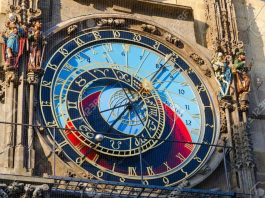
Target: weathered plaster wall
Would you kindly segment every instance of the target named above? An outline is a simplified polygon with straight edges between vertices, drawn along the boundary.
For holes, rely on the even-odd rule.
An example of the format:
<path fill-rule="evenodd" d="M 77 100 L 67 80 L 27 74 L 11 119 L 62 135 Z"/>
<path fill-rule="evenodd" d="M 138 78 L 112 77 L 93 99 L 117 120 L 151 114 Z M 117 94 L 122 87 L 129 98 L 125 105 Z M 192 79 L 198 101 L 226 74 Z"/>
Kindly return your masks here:
<path fill-rule="evenodd" d="M 76 1 L 70 0 L 63 0 L 53 1 L 53 3 L 49 0 L 40 2 L 43 11 L 44 17 L 44 30 L 48 30 L 50 28 L 55 26 L 59 23 L 76 17 L 90 14 L 103 13 L 125 13 L 114 10 L 112 6 L 105 6 L 104 1 L 95 5 L 92 3 L 89 4 L 88 1 L 80 0 Z M 169 27 L 174 31 L 193 42 L 196 42 L 194 35 L 197 30 L 195 32 L 194 25 L 194 21 L 186 21 L 186 13 L 182 12 L 176 17 L 169 18 L 165 19 L 162 15 L 174 15 L 174 13 L 167 13 L 167 10 L 162 11 L 165 13 L 155 13 L 144 7 L 141 7 L 137 13 L 138 16 L 142 16 L 146 18 L 146 13 L 149 13 L 148 19 L 157 22 L 165 27 Z M 128 12 L 128 14 L 136 14 L 132 8 L 132 12 Z"/>
<path fill-rule="evenodd" d="M 247 49 L 247 54 L 249 62 L 253 64 L 252 71 L 251 70 L 252 83 L 250 97 L 250 114 L 255 114 L 253 115 L 264 117 L 265 113 L 265 51 L 265 0 L 234 0 L 236 6 L 240 35 L 246 45 Z M 255 157 L 255 161 L 257 166 L 257 178 L 261 181 L 265 181 L 265 130 L 265 120 L 253 120 L 249 118 L 250 124 L 250 130 L 253 143 Z M 260 78 L 264 83 L 259 87 L 257 83 L 257 78 Z"/>

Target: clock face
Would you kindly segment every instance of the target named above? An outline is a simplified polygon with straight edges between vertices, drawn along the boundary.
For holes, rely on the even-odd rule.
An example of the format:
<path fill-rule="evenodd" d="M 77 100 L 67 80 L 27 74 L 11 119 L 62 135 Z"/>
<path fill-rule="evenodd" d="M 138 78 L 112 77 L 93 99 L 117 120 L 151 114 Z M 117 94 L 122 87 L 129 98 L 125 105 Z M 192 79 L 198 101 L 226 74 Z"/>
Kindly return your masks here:
<path fill-rule="evenodd" d="M 208 145 L 190 144 L 188 142 L 213 143 L 215 136 L 215 118 L 212 102 L 206 87 L 194 70 L 190 67 L 184 59 L 165 45 L 153 39 L 135 32 L 120 30 L 102 30 L 82 34 L 70 40 L 59 48 L 47 62 L 41 84 L 40 91 L 41 110 L 44 122 L 51 127 L 66 128 L 60 130 L 56 128 L 55 139 L 58 145 L 70 159 L 83 169 L 100 179 L 114 181 L 140 183 L 143 175 L 143 179 L 146 184 L 159 185 L 173 185 L 195 174 L 205 161 L 211 149 Z M 105 138 L 98 143 L 96 134 L 102 134 Z M 50 129 L 51 136 L 54 130 Z"/>

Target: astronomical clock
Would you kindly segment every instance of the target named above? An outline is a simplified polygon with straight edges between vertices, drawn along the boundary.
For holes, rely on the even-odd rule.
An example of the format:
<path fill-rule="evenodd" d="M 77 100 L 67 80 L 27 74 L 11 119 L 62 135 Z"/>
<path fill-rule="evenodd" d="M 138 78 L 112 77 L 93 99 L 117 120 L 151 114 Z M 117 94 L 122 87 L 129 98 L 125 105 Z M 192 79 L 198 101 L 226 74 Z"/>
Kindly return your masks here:
<path fill-rule="evenodd" d="M 57 147 L 61 149 L 64 156 L 73 162 L 77 168 L 92 175 L 96 179 L 111 181 L 134 183 L 142 183 L 152 185 L 173 186 L 187 180 L 193 185 L 197 184 L 207 177 L 218 165 L 222 157 L 211 144 L 216 144 L 221 137 L 220 132 L 221 121 L 215 88 L 216 82 L 211 75 L 211 66 L 198 49 L 187 42 L 182 38 L 156 24 L 131 17 L 119 15 L 111 15 L 106 17 L 82 17 L 49 34 L 47 38 L 47 44 L 42 67 L 44 71 L 41 79 L 39 91 L 40 117 L 43 124 L 49 127 L 47 135 L 56 141 Z M 60 34 L 60 39 L 53 39 Z"/>

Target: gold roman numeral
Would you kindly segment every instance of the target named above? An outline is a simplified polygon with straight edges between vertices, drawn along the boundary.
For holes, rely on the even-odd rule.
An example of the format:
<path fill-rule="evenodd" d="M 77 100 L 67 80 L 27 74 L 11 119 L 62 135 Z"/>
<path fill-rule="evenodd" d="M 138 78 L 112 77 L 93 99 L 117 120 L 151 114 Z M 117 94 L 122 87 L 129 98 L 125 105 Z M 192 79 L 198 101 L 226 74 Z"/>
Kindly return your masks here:
<path fill-rule="evenodd" d="M 154 172 L 152 166 L 148 167 L 146 167 L 148 175 L 151 176 L 156 174 Z"/>
<path fill-rule="evenodd" d="M 137 176 L 136 169 L 136 167 L 128 167 L 128 175 L 131 176 Z"/>
<path fill-rule="evenodd" d="M 179 153 L 175 156 L 182 162 L 186 159 L 181 153 Z"/>

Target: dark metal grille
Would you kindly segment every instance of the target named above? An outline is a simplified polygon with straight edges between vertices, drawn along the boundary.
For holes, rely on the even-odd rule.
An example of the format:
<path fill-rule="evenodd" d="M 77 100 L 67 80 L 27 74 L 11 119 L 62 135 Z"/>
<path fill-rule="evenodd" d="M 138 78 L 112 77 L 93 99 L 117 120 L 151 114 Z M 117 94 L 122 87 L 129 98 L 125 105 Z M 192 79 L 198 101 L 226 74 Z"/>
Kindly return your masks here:
<path fill-rule="evenodd" d="M 235 197 L 236 194 L 232 192 L 210 191 L 208 190 L 195 189 L 181 188 L 165 187 L 148 185 L 134 184 L 114 182 L 93 180 L 63 177 L 52 176 L 48 178 L 54 179 L 55 182 L 51 190 L 53 195 L 57 196 L 64 195 L 75 197 L 96 197 L 94 196 L 103 197 L 126 197 L 131 198 L 141 197 L 146 198 L 165 197 Z"/>

